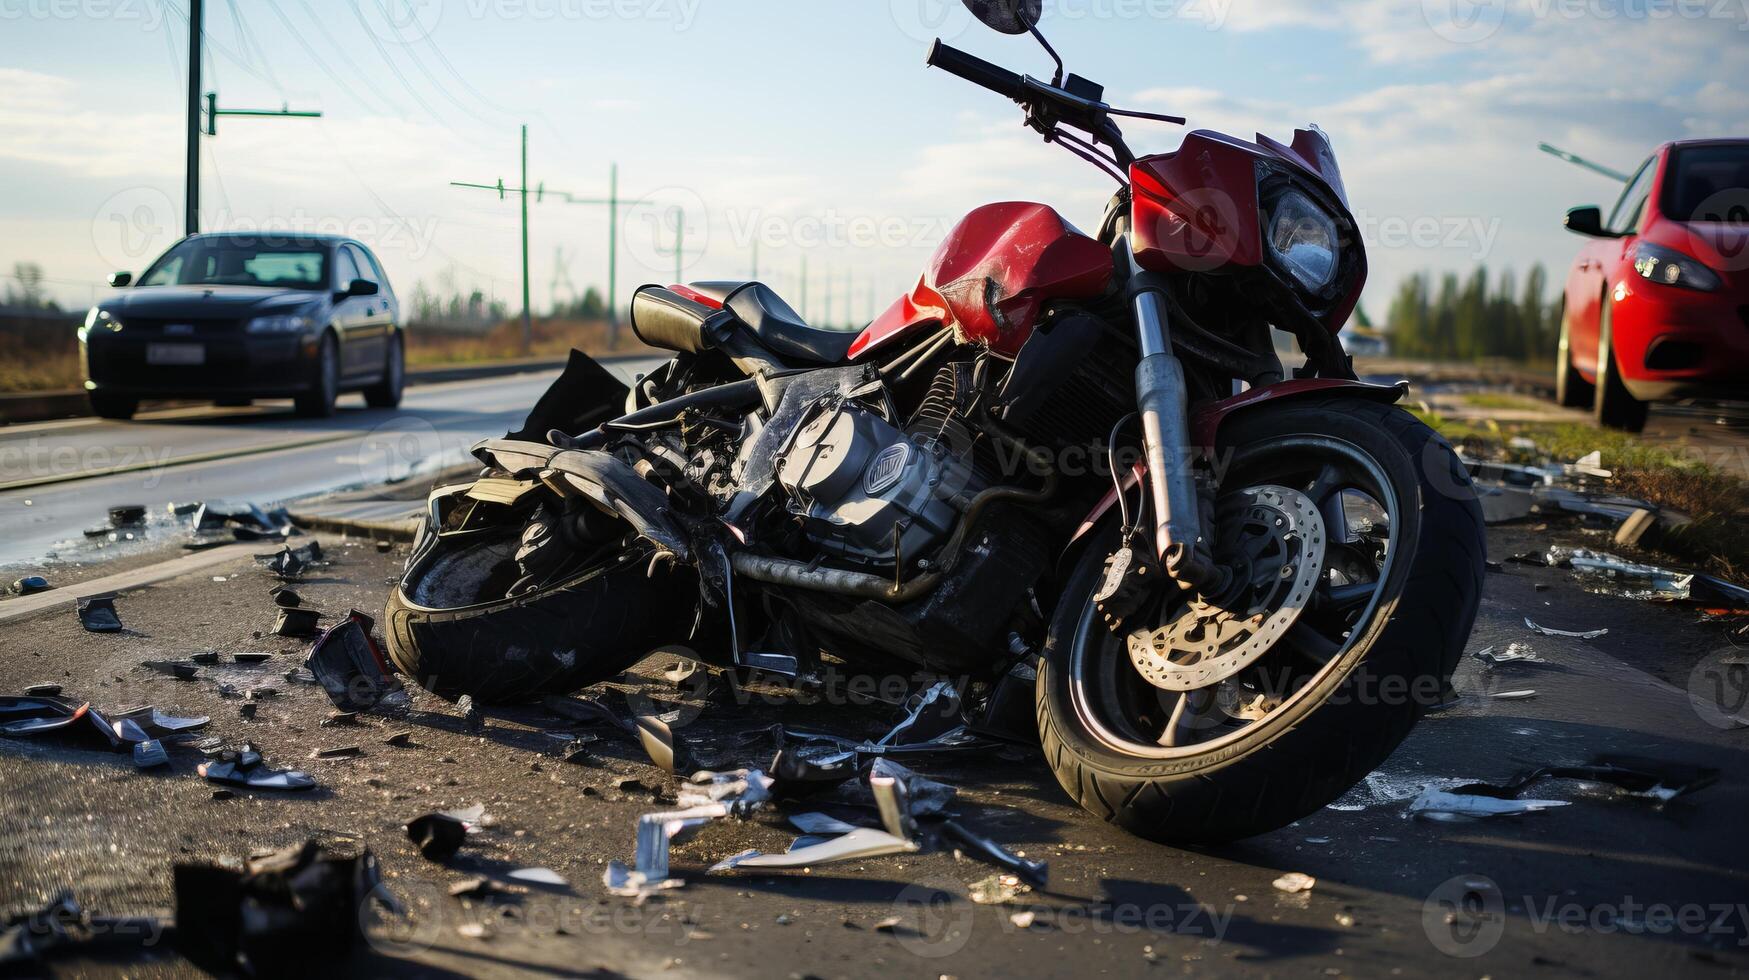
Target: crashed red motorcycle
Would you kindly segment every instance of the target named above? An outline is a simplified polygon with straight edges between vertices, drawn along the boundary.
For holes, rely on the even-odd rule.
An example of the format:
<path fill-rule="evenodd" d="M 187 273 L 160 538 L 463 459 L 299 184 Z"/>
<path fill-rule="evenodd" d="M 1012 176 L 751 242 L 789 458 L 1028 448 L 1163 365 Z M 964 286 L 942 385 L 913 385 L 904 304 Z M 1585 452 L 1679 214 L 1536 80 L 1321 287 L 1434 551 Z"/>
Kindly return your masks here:
<path fill-rule="evenodd" d="M 429 520 L 386 613 L 390 654 L 406 673 L 438 695 L 499 702 L 574 690 L 617 674 L 660 645 L 686 643 L 726 666 L 807 676 L 828 656 L 861 672 L 894 665 L 952 679 L 972 731 L 1038 740 L 1061 785 L 1088 810 L 1141 836 L 1178 842 L 1234 839 L 1278 828 L 1327 804 L 1387 758 L 1427 707 L 1442 701 L 1477 612 L 1484 569 L 1482 514 L 1452 447 L 1396 404 L 1405 389 L 1360 383 L 1338 338 L 1361 293 L 1368 266 L 1329 140 L 1314 128 L 1285 143 L 1192 132 L 1174 153 L 1135 157 L 1116 120 L 1183 121 L 1106 105 L 1100 86 L 1061 69 L 1049 83 L 1007 71 L 936 41 L 927 63 L 1021 104 L 1029 126 L 1117 180 L 1119 188 L 1091 236 L 1042 204 L 1000 203 L 975 210 L 947 236 L 914 288 L 858 335 L 813 329 L 769 287 L 753 281 L 643 287 L 630 305 L 637 336 L 677 356 L 629 389 L 581 353 L 534 408 L 523 430 L 478 446 L 483 478 L 432 494 Z M 982 22 L 1005 33 L 1037 35 L 1038 2 L 967 2 Z M 1272 332 L 1295 337 L 1303 365 L 1285 370 Z"/>

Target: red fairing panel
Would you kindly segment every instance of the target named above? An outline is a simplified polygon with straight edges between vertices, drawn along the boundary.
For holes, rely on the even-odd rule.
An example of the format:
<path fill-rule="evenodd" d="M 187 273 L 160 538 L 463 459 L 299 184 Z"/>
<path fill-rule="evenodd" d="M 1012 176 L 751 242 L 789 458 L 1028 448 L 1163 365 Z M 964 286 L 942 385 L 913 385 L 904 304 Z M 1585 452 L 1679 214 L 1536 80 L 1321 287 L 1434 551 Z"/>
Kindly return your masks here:
<path fill-rule="evenodd" d="M 1047 300 L 1096 298 L 1104 293 L 1113 279 L 1113 258 L 1109 248 L 1073 229 L 1055 210 L 1041 204 L 1003 203 L 977 208 L 952 230 L 935 253 L 916 288 L 873 322 L 849 351 L 854 359 L 926 323 L 937 322 L 952 328 L 963 342 L 980 344 L 1003 357 L 1015 357 L 1033 330 Z"/>
<path fill-rule="evenodd" d="M 1132 212 L 1137 261 L 1145 268 L 1164 273 L 1198 273 L 1255 268 L 1264 264 L 1262 203 L 1259 198 L 1258 162 L 1289 168 L 1326 186 L 1346 213 L 1348 205 L 1341 174 L 1326 139 L 1315 131 L 1299 130 L 1291 147 L 1260 135 L 1256 144 L 1208 131 L 1192 132 L 1176 152 L 1138 159 L 1130 169 L 1134 194 Z M 1319 319 L 1333 332 L 1343 329 L 1357 304 L 1365 279 L 1363 243 L 1348 243 L 1364 263 L 1349 293 L 1331 299 Z"/>

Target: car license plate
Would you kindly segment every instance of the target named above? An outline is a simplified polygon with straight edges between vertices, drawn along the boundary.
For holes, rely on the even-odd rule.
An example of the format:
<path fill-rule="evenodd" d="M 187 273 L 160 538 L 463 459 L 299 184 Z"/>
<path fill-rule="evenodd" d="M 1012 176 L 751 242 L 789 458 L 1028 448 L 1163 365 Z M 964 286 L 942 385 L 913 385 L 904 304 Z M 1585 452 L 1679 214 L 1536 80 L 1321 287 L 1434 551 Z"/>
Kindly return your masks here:
<path fill-rule="evenodd" d="M 203 344 L 168 344 L 154 343 L 147 346 L 147 361 L 149 365 L 183 366 L 204 364 L 206 351 Z"/>

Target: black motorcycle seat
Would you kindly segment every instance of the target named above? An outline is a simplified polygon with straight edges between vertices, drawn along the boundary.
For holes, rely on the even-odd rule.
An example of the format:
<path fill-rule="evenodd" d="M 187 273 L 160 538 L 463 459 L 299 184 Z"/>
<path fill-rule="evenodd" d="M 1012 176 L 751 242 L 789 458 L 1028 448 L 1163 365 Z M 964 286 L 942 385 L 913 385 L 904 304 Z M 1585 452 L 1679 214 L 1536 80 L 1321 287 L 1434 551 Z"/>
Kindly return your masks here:
<path fill-rule="evenodd" d="M 845 362 L 857 333 L 821 329 L 810 325 L 770 287 L 760 282 L 711 282 L 691 284 L 688 288 L 722 302 L 769 350 L 790 361 L 815 364 L 835 364 Z"/>

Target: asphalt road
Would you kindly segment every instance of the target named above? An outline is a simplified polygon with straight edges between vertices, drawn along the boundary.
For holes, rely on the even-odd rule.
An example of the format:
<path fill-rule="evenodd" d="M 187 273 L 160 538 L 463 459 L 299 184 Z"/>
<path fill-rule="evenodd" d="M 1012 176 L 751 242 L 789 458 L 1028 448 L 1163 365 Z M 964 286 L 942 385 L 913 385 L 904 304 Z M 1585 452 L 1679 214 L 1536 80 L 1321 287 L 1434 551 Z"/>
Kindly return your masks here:
<path fill-rule="evenodd" d="M 674 786 L 633 743 L 595 727 L 592 758 L 566 763 L 551 732 L 568 726 L 534 707 L 491 710 L 483 734 L 468 734 L 452 707 L 422 694 L 404 721 L 366 716 L 358 728 L 321 727 L 330 706 L 320 690 L 280 679 L 304 654 L 299 644 L 256 636 L 271 620 L 266 573 L 244 562 L 120 597 L 126 634 L 91 636 L 65 607 L 0 629 L 0 692 L 51 680 L 105 708 L 146 702 L 182 714 L 210 714 L 213 734 L 258 745 L 270 762 L 311 772 L 321 787 L 305 794 L 249 793 L 218 801 L 182 749 L 168 769 L 142 774 L 123 756 L 0 738 L 0 915 L 25 909 L 67 887 L 94 913 L 158 914 L 170 910 L 173 863 L 229 859 L 314 838 L 379 854 L 390 886 L 413 910 L 409 921 L 373 925 L 371 942 L 334 970 L 337 975 L 852 976 L 1623 976 L 1720 977 L 1749 973 L 1749 872 L 1743 861 L 1742 815 L 1749 807 L 1747 732 L 1706 723 L 1685 692 L 1729 639 L 1692 609 L 1585 594 L 1560 571 L 1515 565 L 1491 576 L 1471 650 L 1528 642 L 1548 665 L 1489 669 L 1466 657 L 1456 679 L 1461 702 L 1426 719 L 1377 774 L 1335 805 L 1278 832 L 1230 846 L 1181 849 L 1142 842 L 1081 812 L 1057 787 L 1035 749 L 917 761 L 916 769 L 959 786 L 961 821 L 1050 866 L 1051 887 L 997 907 L 969 901 L 970 887 L 993 869 L 944 849 L 775 873 L 707 874 L 712 862 L 747 849 L 784 850 L 795 836 L 784 816 L 812 809 L 871 824 L 875 817 L 860 793 L 713 825 L 674 850 L 674 869 L 688 884 L 638 908 L 601 886 L 606 861 L 631 859 L 636 816 L 672 807 Z M 1667 804 L 1556 781 L 1529 795 L 1568 804 L 1524 816 L 1468 823 L 1413 819 L 1407 801 L 1426 786 L 1506 778 L 1541 765 L 1584 763 L 1608 751 L 1721 770 L 1718 784 Z M 887 707 L 726 694 L 679 700 L 678 736 L 701 763 L 718 769 L 767 761 L 773 721 L 866 736 L 891 723 Z M 329 611 L 380 609 L 401 557 L 327 542 L 336 561 L 301 589 L 308 603 Z M 428 811 L 483 804 L 492 820 L 449 864 L 426 862 L 410 846 L 400 825 Z M 181 976 L 191 968 L 161 943 L 146 951 L 59 962 L 58 975 Z M 276 652 L 268 666 L 204 668 L 194 681 L 175 681 L 138 665 L 203 650 Z M 1579 536 L 1530 528 L 1493 530 L 1489 547 L 1496 557 Z M 451 898 L 448 885 L 479 874 L 519 890 L 483 902 Z M 277 687 L 251 722 L 222 688 Z M 545 889 L 514 885 L 512 870 L 550 868 L 567 883 Z M 1562 629 L 1609 629 L 1593 641 L 1531 634 L 1525 617 Z M 1311 891 L 1289 895 L 1272 884 L 1288 871 L 1316 877 Z M 359 744 L 352 760 L 312 761 L 314 748 Z M 382 744 L 398 728 L 414 732 L 410 749 Z M 650 674 L 674 661 L 656 656 L 641 669 Z M 1529 689 L 1527 701 L 1491 696 Z"/>
<path fill-rule="evenodd" d="M 472 442 L 516 428 L 556 373 L 548 372 L 410 388 L 398 410 L 367 409 L 357 395 L 342 398 L 340 414 L 325 420 L 299 419 L 281 404 L 243 409 L 194 408 L 146 413 L 131 422 L 79 419 L 0 427 L 0 568 L 14 568 L 47 558 L 57 562 L 91 562 L 142 550 L 147 544 L 84 538 L 83 529 L 104 524 L 110 506 L 145 504 L 159 526 L 168 521 L 165 506 L 170 501 L 224 500 L 270 504 L 334 489 L 378 484 L 460 463 Z M 616 359 L 608 365 L 626 377 L 661 363 L 650 359 Z"/>

